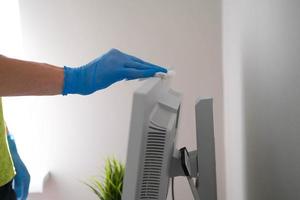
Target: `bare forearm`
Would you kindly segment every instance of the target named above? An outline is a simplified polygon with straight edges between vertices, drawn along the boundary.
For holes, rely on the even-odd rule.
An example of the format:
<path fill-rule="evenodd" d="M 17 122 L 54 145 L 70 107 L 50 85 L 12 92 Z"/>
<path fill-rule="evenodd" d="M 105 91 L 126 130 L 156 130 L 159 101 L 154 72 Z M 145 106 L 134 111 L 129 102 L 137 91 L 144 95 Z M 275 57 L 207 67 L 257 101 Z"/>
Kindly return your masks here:
<path fill-rule="evenodd" d="M 63 69 L 55 66 L 44 63 L 40 63 L 20 60 L 10 58 L 0 55 L 0 96 L 14 96 L 37 95 L 52 95 L 61 94 L 63 85 L 64 73 Z"/>

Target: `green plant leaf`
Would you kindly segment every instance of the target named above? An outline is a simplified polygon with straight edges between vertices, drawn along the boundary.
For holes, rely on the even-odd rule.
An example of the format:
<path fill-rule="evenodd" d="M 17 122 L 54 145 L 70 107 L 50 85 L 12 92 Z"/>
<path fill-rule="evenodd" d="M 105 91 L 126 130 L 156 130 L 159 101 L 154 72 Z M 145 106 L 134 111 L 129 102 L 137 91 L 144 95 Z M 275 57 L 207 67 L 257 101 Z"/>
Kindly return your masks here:
<path fill-rule="evenodd" d="M 104 170 L 102 174 L 100 179 L 96 177 L 94 177 L 91 179 L 89 184 L 85 183 L 99 198 L 101 200 L 121 200 L 123 184 L 123 182 L 125 171 L 125 166 L 119 161 L 113 157 L 111 157 L 106 159 L 105 164 Z"/>
<path fill-rule="evenodd" d="M 97 189 L 97 188 L 92 185 L 91 185 L 87 183 L 83 183 L 90 188 L 99 198 L 101 200 L 105 200 L 101 194 Z"/>

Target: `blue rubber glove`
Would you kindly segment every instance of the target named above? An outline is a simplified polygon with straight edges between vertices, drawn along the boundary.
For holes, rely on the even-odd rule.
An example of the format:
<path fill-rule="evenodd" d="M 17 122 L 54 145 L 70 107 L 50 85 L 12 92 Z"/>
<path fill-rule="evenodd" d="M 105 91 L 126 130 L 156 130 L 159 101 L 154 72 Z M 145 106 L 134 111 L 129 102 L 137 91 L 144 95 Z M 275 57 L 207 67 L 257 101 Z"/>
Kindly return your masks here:
<path fill-rule="evenodd" d="M 161 67 L 144 61 L 140 59 L 130 55 L 128 55 L 116 49 L 113 49 L 108 52 L 102 56 L 81 67 L 75 68 L 64 67 L 64 85 L 62 93 L 63 95 L 72 94 L 76 94 L 87 95 L 92 93 L 98 90 L 103 89 L 107 87 L 116 82 L 120 81 L 124 79 L 130 80 L 134 79 L 152 77 L 158 72 L 162 72 L 166 73 L 168 71 L 166 69 Z"/>
<path fill-rule="evenodd" d="M 16 145 L 14 139 L 12 135 L 8 134 L 7 135 L 8 143 L 11 154 L 14 164 L 16 172 L 16 176 L 15 176 L 13 181 L 14 183 L 14 189 L 16 193 L 17 197 L 17 200 L 26 200 L 28 195 L 30 180 L 30 175 L 26 167 L 22 161 L 17 151 Z"/>

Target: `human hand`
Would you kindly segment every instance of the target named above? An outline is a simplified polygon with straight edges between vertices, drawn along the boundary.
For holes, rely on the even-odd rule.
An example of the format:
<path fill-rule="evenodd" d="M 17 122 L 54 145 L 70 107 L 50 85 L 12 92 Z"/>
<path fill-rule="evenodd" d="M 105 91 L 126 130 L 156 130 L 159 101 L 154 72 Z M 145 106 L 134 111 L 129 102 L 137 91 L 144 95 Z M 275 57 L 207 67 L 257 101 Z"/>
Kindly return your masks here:
<path fill-rule="evenodd" d="M 62 93 L 63 95 L 72 94 L 76 94 L 87 95 L 92 93 L 98 90 L 103 89 L 107 87 L 116 82 L 120 81 L 124 79 L 129 80 L 141 78 L 146 78 L 154 76 L 156 72 L 161 72 L 165 73 L 168 71 L 166 69 L 161 67 L 144 61 L 140 59 L 130 55 L 128 55 L 116 49 L 113 49 L 108 52 L 102 56 L 97 58 L 89 63 L 83 66 L 76 68 L 70 68 L 65 66 L 64 71 L 64 85 Z"/>
<path fill-rule="evenodd" d="M 30 175 L 25 165 L 21 159 L 17 151 L 17 148 L 13 137 L 11 134 L 7 133 L 7 138 L 9 147 L 14 164 L 16 172 L 16 176 L 14 178 L 14 189 L 16 193 L 17 197 L 17 200 L 26 200 L 28 195 L 30 180 Z"/>

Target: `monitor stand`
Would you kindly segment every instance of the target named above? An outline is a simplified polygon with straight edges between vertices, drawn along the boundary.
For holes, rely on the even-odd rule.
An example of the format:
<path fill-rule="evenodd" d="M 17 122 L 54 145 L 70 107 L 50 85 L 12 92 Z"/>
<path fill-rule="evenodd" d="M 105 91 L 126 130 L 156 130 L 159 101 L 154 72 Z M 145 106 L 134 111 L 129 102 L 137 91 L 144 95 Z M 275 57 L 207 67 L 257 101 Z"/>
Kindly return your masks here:
<path fill-rule="evenodd" d="M 193 151 L 189 153 L 186 148 L 187 147 L 184 147 L 179 150 L 176 150 L 172 159 L 171 164 L 170 175 L 171 177 L 184 176 L 186 177 L 191 189 L 192 195 L 193 193 L 194 200 L 200 200 L 200 198 L 198 190 L 198 184 L 197 155 L 197 151 Z M 193 178 L 196 178 L 196 181 L 193 180 Z"/>
<path fill-rule="evenodd" d="M 184 147 L 179 150 L 175 149 L 172 159 L 170 169 L 170 177 L 182 176 L 186 177 L 190 186 L 193 196 L 195 200 L 217 200 L 217 188 L 216 175 L 215 152 L 213 118 L 213 103 L 212 98 L 202 98 L 197 101 L 195 108 L 196 114 L 197 149 L 197 150 L 190 152 Z"/>

